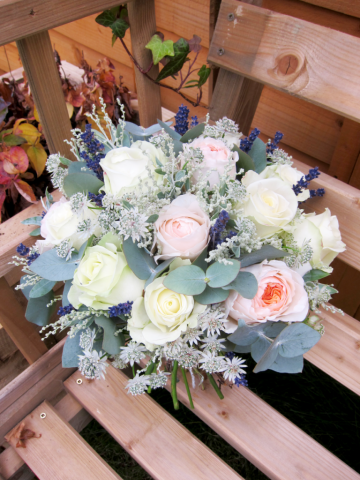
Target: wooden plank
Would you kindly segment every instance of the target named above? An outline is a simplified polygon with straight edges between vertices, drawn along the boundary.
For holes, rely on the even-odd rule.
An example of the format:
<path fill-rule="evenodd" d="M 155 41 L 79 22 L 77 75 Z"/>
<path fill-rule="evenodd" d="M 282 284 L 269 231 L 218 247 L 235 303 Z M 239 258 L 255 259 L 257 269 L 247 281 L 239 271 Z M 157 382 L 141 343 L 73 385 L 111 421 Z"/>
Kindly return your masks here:
<path fill-rule="evenodd" d="M 334 314 L 330 312 L 322 311 L 321 316 L 324 320 L 325 333 L 322 338 L 304 357 L 316 366 L 360 396 L 360 322 L 347 315 Z"/>
<path fill-rule="evenodd" d="M 34 363 L 37 359 L 47 352 L 47 348 L 41 339 L 41 338 L 34 325 L 27 321 L 24 315 L 24 311 L 18 302 L 13 289 L 7 284 L 6 280 L 2 277 L 0 280 L 0 322 L 12 340 L 30 364 Z"/>
<path fill-rule="evenodd" d="M 65 101 L 58 70 L 55 61 L 51 43 L 48 31 L 46 31 L 29 36 L 30 37 L 17 41 L 17 45 L 21 59 L 32 93 L 35 105 L 36 105 L 48 147 L 51 153 L 57 153 L 59 152 L 67 158 L 74 159 L 73 155 L 68 144 L 63 141 L 66 139 L 71 140 L 71 125 Z"/>
<path fill-rule="evenodd" d="M 144 47 L 150 40 L 156 31 L 155 5 L 154 0 L 134 0 L 128 6 L 128 11 L 130 24 L 132 49 L 133 55 L 138 64 L 144 69 L 148 68 L 152 61 L 152 52 Z M 139 102 L 139 106 L 140 124 L 145 128 L 157 123 L 157 119 L 161 117 L 161 110 L 160 87 L 154 83 L 134 67 L 137 93 Z M 147 74 L 154 79 L 158 76 L 159 70 L 159 66 L 153 66 Z"/>
<path fill-rule="evenodd" d="M 360 152 L 360 124 L 345 118 L 338 141 L 331 160 L 328 174 L 347 183 L 350 181 L 356 162 Z"/>
<path fill-rule="evenodd" d="M 347 1 L 341 0 L 301 0 L 304 2 L 319 6 L 342 13 L 360 18 L 360 0 L 345 0 Z"/>
<path fill-rule="evenodd" d="M 70 375 L 75 369 L 71 369 L 63 368 L 61 362 L 62 349 L 65 339 L 56 345 L 10 383 L 0 391 L 0 444 L 2 443 L 4 435 L 45 399 L 50 400 L 56 396 L 63 388 L 62 381 Z"/>
<path fill-rule="evenodd" d="M 215 32 L 209 52 L 209 60 L 216 65 L 287 92 L 340 114 L 356 121 L 360 121 L 360 86 L 357 80 L 360 74 L 360 39 L 304 21 L 232 0 L 223 0 Z M 230 22 L 227 17 L 232 12 L 235 16 L 234 21 Z M 223 48 L 225 53 L 219 57 L 218 52 L 219 48 Z M 245 37 L 248 41 L 244 42 Z"/>
<path fill-rule="evenodd" d="M 359 155 L 356 162 L 355 166 L 349 181 L 350 185 L 351 185 L 357 188 L 360 188 L 360 155 Z"/>
<path fill-rule="evenodd" d="M 44 209 L 41 200 L 32 205 L 0 225 L 0 276 L 3 276 L 14 268 L 14 265 L 9 265 L 9 263 L 12 259 L 12 256 L 16 255 L 16 248 L 21 242 L 28 246 L 33 245 L 36 240 L 35 236 L 30 238 L 29 234 L 35 227 L 21 224 L 21 221 L 34 216 L 40 215 Z M 54 201 L 58 201 L 62 196 L 60 191 L 57 190 L 52 193 Z"/>
<path fill-rule="evenodd" d="M 94 417 L 115 439 L 154 478 L 168 480 L 170 475 L 172 480 L 199 480 L 213 478 L 214 472 L 218 478 L 237 479 L 241 478 L 227 465 L 147 395 L 133 396 L 127 394 L 125 388 L 128 379 L 125 374 L 109 366 L 104 381 L 95 382 L 86 380 L 78 371 L 64 383 L 65 387 Z M 172 447 L 167 449 L 166 456 L 160 447 L 164 442 Z M 76 382 L 80 377 L 83 381 L 80 386 Z"/>
<path fill-rule="evenodd" d="M 2 21 L 2 27 L 0 33 L 0 46 L 23 38 L 41 31 L 48 30 L 62 24 L 68 23 L 88 15 L 99 12 L 103 10 L 118 6 L 119 2 L 116 0 L 79 0 L 75 2 L 72 0 L 63 0 L 60 2 L 57 0 L 2 0 L 0 4 L 0 17 Z M 132 0 L 124 0 L 123 3 L 127 3 Z"/>
<path fill-rule="evenodd" d="M 67 394 L 54 406 L 60 416 L 70 424 L 76 431 L 80 432 L 92 419 L 91 415 L 85 410 L 82 407 L 71 395 Z M 32 473 L 17 452 L 17 450 L 10 446 L 0 454 L 0 473 L 4 478 L 4 480 L 14 480 L 15 475 L 18 479 L 18 475 Z M 19 480 L 24 480 L 22 475 Z"/>
<path fill-rule="evenodd" d="M 25 448 L 18 448 L 17 453 L 31 469 L 40 480 L 50 479 L 55 480 L 77 480 L 81 479 L 92 480 L 106 479 L 117 480 L 121 478 L 114 471 L 64 419 L 59 415 L 51 404 L 45 401 L 23 420 L 25 428 L 35 432 L 36 438 L 25 440 Z M 14 449 L 18 441 L 15 436 L 14 432 L 9 432 L 6 439 Z M 46 418 L 39 418 L 42 413 Z"/>
<path fill-rule="evenodd" d="M 27 368 L 28 368 L 29 364 L 24 357 L 21 352 L 17 349 L 15 353 L 4 362 L 0 362 L 0 389 L 2 389 Z"/>

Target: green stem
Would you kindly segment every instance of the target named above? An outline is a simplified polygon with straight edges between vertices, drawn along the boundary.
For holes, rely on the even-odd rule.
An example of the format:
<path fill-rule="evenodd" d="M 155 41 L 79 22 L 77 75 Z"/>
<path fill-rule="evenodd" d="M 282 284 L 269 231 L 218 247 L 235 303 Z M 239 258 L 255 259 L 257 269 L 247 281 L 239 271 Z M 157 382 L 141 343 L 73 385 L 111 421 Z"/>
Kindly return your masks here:
<path fill-rule="evenodd" d="M 173 369 L 172 373 L 171 388 L 171 393 L 175 410 L 178 410 L 179 408 L 179 402 L 178 402 L 176 386 L 177 381 L 177 377 L 178 361 L 174 361 Z"/>
<path fill-rule="evenodd" d="M 147 367 L 145 374 L 146 375 L 151 375 L 153 372 L 155 367 L 155 363 L 151 362 Z M 151 392 L 151 388 L 149 385 L 148 390 L 149 395 Z"/>
<path fill-rule="evenodd" d="M 218 395 L 221 400 L 225 398 L 224 397 L 219 388 L 216 382 L 211 374 L 207 374 L 210 382 Z"/>
<path fill-rule="evenodd" d="M 135 366 L 133 363 L 132 369 L 133 379 L 135 376 Z"/>
<path fill-rule="evenodd" d="M 183 378 L 186 388 L 191 408 L 194 409 L 194 406 L 190 390 L 189 385 L 188 383 L 185 369 L 182 366 L 181 369 Z"/>

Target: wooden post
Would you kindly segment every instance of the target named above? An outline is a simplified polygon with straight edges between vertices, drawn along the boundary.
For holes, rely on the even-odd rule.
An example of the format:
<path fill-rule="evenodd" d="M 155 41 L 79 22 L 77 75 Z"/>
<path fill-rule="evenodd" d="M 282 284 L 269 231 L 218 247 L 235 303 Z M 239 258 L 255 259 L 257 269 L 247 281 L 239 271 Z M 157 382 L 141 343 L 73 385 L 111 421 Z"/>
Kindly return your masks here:
<path fill-rule="evenodd" d="M 0 322 L 10 337 L 29 363 L 31 364 L 48 351 L 39 334 L 36 330 L 34 325 L 27 321 L 25 317 L 22 309 L 18 302 L 14 292 L 7 283 L 3 276 L 0 280 Z"/>
<path fill-rule="evenodd" d="M 71 139 L 71 126 L 61 85 L 58 69 L 55 62 L 51 43 L 48 31 L 43 32 L 34 34 L 16 42 L 24 69 L 28 80 L 44 131 L 45 136 L 49 149 L 51 153 L 60 153 L 66 157 L 73 158 L 69 145 L 64 142 L 64 139 Z"/>
<path fill-rule="evenodd" d="M 133 56 L 142 68 L 146 69 L 150 64 L 152 60 L 152 55 L 151 50 L 144 48 L 156 31 L 155 5 L 154 0 L 135 0 L 128 4 L 128 8 Z M 140 122 L 143 127 L 148 127 L 158 122 L 157 119 L 161 119 L 161 110 L 160 87 L 147 78 L 134 65 L 137 92 L 139 104 L 139 108 Z M 154 66 L 148 73 L 155 80 L 159 72 L 159 66 Z"/>

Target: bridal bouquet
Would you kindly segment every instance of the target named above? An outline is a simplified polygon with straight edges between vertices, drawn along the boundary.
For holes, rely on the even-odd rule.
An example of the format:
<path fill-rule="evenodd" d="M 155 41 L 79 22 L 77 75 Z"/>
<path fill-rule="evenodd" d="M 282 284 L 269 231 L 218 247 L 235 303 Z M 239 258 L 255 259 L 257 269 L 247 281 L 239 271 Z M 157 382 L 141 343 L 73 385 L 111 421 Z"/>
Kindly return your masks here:
<path fill-rule="evenodd" d="M 340 235 L 337 218 L 327 209 L 319 215 L 303 213 L 302 206 L 309 197 L 324 194 L 323 189 L 311 190 L 308 184 L 321 173 L 315 167 L 305 176 L 292 166 L 291 158 L 277 146 L 283 135 L 277 132 L 273 141 L 261 142 L 257 128 L 245 139 L 233 121 L 225 117 L 214 124 L 197 124 L 181 136 L 162 121 L 146 130 L 123 120 L 115 128 L 103 108 L 102 120 L 91 114 L 96 130 L 87 125 L 85 131 L 74 130 L 71 145 L 77 161 L 71 161 L 56 154 L 49 157 L 47 164 L 53 183 L 65 196 L 55 203 L 47 193 L 43 215 L 23 221 L 38 226 L 34 233 L 44 237 L 31 248 L 20 245 L 14 263 L 23 265 L 24 275 L 19 286 L 28 300 L 26 319 L 48 330 L 48 335 L 68 328 L 68 335 L 63 352 L 63 367 L 77 366 L 87 379 L 103 378 L 110 361 L 117 368 L 133 367 L 133 376 L 126 388 L 134 396 L 164 386 L 170 381 L 175 409 L 178 405 L 176 391 L 177 375 L 182 376 L 192 406 L 190 382 L 195 389 L 207 377 L 222 399 L 221 386 L 246 385 L 244 355 L 250 354 L 256 364 L 255 373 L 270 369 L 277 372 L 294 373 L 303 371 L 303 355 L 319 341 L 324 330 L 317 315 L 320 307 L 335 310 L 328 303 L 336 289 L 319 281 L 332 271 L 331 262 L 345 247 Z M 63 295 L 56 295 L 56 282 L 64 282 Z M 51 323 L 56 309 L 61 318 Z"/>

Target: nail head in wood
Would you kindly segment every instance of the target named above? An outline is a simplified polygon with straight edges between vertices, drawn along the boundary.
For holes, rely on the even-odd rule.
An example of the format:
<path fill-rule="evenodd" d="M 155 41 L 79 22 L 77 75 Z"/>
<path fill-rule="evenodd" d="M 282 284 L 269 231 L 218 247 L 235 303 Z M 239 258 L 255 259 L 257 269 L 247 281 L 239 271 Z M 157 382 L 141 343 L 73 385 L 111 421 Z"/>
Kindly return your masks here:
<path fill-rule="evenodd" d="M 40 416 L 41 419 L 45 419 L 46 417 L 46 413 L 41 413 Z"/>
<path fill-rule="evenodd" d="M 228 21 L 234 21 L 235 16 L 234 13 L 229 13 L 227 16 Z"/>
<path fill-rule="evenodd" d="M 224 55 L 225 51 L 223 48 L 219 48 L 217 52 L 219 56 L 220 56 Z"/>
<path fill-rule="evenodd" d="M 79 379 L 76 380 L 76 382 L 79 386 L 80 385 L 83 383 L 83 380 L 79 378 Z"/>

